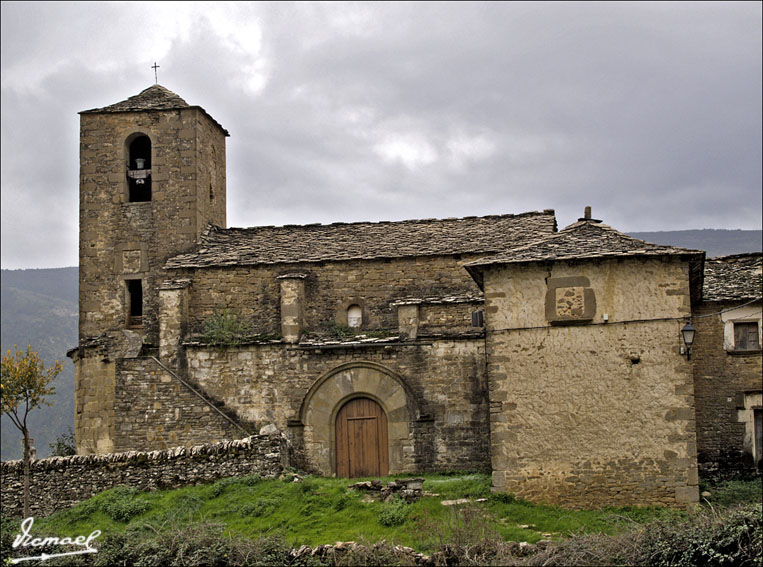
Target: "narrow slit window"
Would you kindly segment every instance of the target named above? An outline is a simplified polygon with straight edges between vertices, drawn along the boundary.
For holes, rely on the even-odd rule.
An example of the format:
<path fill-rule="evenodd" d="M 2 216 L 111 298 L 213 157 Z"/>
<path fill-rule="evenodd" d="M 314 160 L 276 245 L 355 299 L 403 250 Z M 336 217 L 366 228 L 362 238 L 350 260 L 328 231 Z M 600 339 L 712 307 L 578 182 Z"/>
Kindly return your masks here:
<path fill-rule="evenodd" d="M 129 145 L 129 155 L 127 177 L 128 175 L 129 202 L 142 202 L 151 201 L 152 192 L 151 169 L 151 142 L 148 136 L 140 135 L 131 141 Z"/>
<path fill-rule="evenodd" d="M 127 322 L 127 327 L 138 327 L 142 326 L 143 308 L 143 299 L 142 280 L 126 280 L 127 292 L 128 313 Z"/>

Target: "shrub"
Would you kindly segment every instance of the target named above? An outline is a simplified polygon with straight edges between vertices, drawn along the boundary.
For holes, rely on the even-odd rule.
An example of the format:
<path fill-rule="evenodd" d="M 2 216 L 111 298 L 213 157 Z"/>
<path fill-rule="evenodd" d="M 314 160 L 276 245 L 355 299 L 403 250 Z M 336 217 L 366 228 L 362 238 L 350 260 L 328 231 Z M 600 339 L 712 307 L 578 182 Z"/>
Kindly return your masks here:
<path fill-rule="evenodd" d="M 245 477 L 243 477 L 242 481 L 246 486 L 250 486 L 251 487 L 256 485 L 263 479 L 260 476 L 255 474 L 256 475 L 249 475 Z"/>
<path fill-rule="evenodd" d="M 402 525 L 406 521 L 408 514 L 408 507 L 405 501 L 402 499 L 395 497 L 382 505 L 377 517 L 377 521 L 382 525 L 388 527 Z"/>
<path fill-rule="evenodd" d="M 633 563 L 645 565 L 670 566 L 715 565 L 763 565 L 763 505 L 747 505 L 720 513 L 701 510 L 686 523 L 678 524 L 674 522 L 655 522 L 641 533 Z"/>
<path fill-rule="evenodd" d="M 70 456 L 76 454 L 76 448 L 75 437 L 70 426 L 67 431 L 56 437 L 55 443 L 48 444 L 51 451 L 51 456 Z"/>
<path fill-rule="evenodd" d="M 412 555 L 401 547 L 384 541 L 371 545 L 363 544 L 350 547 L 345 553 L 336 555 L 333 559 L 333 564 L 340 567 L 365 566 L 369 567 L 374 566 L 402 566 L 415 564 Z"/>
<path fill-rule="evenodd" d="M 433 556 L 434 564 L 457 565 L 485 565 L 494 563 L 497 558 L 506 556 L 508 552 L 504 552 L 506 547 L 502 539 L 493 527 L 496 522 L 495 518 L 480 507 L 472 505 L 450 507 L 443 519 L 438 519 L 426 513 L 417 519 L 417 530 L 430 538 L 426 546 L 438 550 Z"/>
<path fill-rule="evenodd" d="M 336 512 L 343 510 L 352 504 L 355 499 L 354 494 L 348 492 L 344 492 L 335 499 L 333 504 L 333 508 Z"/>
<path fill-rule="evenodd" d="M 743 480 L 742 479 L 725 481 L 714 485 L 701 486 L 702 491 L 708 491 L 712 494 L 704 500 L 715 506 L 729 507 L 735 505 L 747 503 L 756 503 L 761 502 L 761 494 L 763 494 L 763 477 L 758 478 Z"/>
<path fill-rule="evenodd" d="M 269 515 L 280 503 L 280 499 L 276 498 L 260 498 L 253 502 L 245 504 L 240 508 L 241 515 L 255 517 L 259 517 Z"/>
<path fill-rule="evenodd" d="M 511 504 L 515 502 L 517 498 L 513 494 L 506 492 L 497 492 L 495 493 L 491 493 L 489 497 L 489 501 L 498 502 L 504 504 Z"/>
<path fill-rule="evenodd" d="M 239 483 L 241 483 L 241 479 L 234 477 L 227 477 L 218 480 L 212 484 L 211 489 L 212 494 L 214 498 L 221 496 L 229 486 Z"/>
<path fill-rule="evenodd" d="M 336 338 L 343 340 L 347 338 L 353 337 L 357 334 L 355 330 L 347 325 L 338 323 L 332 323 L 328 328 L 329 333 Z"/>
<path fill-rule="evenodd" d="M 136 516 L 144 512 L 148 509 L 147 503 L 137 498 L 138 491 L 132 487 L 120 485 L 112 489 L 101 494 L 100 497 L 93 501 L 99 510 L 115 521 L 126 523 Z"/>
<path fill-rule="evenodd" d="M 637 529 L 612 537 L 600 535 L 574 536 L 548 548 L 524 560 L 523 565 L 615 565 L 688 567 L 696 565 L 748 567 L 763 565 L 763 508 L 759 505 L 748 505 L 719 513 L 701 509 L 684 522 L 676 519 L 659 520 Z"/>
<path fill-rule="evenodd" d="M 247 322 L 239 319 L 236 315 L 225 312 L 216 312 L 204 321 L 201 338 L 202 342 L 212 345 L 219 346 L 235 346 L 240 344 L 246 340 L 251 335 L 252 331 L 251 325 Z"/>

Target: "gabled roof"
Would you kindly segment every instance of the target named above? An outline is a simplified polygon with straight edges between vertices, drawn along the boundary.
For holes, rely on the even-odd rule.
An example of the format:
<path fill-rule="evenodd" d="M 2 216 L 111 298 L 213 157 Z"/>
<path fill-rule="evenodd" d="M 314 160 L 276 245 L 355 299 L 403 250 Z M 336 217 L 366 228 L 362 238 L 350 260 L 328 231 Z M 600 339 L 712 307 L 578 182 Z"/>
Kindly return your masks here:
<path fill-rule="evenodd" d="M 515 247 L 502 253 L 466 263 L 465 267 L 481 286 L 482 272 L 487 266 L 539 262 L 653 256 L 669 256 L 676 255 L 692 257 L 694 271 L 699 271 L 704 255 L 703 251 L 649 243 L 624 234 L 599 221 L 590 219 L 582 219 L 555 234 L 548 235 L 526 245 Z"/>
<path fill-rule="evenodd" d="M 201 107 L 189 105 L 185 100 L 175 93 L 160 85 L 155 84 L 136 95 L 130 97 L 120 102 L 104 107 L 81 111 L 80 114 L 114 113 L 129 112 L 143 112 L 167 110 L 194 108 L 201 110 L 206 115 L 228 136 L 228 132 Z"/>
<path fill-rule="evenodd" d="M 481 253 L 490 254 L 537 239 L 539 235 L 550 234 L 556 229 L 554 210 L 513 215 L 415 220 L 392 222 L 371 222 L 274 226 L 225 229 L 211 225 L 205 230 L 200 243 L 193 251 L 170 258 L 165 265 L 166 268 L 201 268 L 205 267 L 354 260 Z"/>
<path fill-rule="evenodd" d="M 745 300 L 763 297 L 763 253 L 758 252 L 710 258 L 705 261 L 704 274 L 703 299 L 709 301 Z"/>

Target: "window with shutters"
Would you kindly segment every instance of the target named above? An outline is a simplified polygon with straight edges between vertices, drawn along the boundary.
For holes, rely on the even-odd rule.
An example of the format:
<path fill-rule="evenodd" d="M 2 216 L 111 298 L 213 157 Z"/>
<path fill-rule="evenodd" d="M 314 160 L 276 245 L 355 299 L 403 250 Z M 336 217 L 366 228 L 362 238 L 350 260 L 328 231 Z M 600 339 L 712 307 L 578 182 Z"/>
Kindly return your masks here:
<path fill-rule="evenodd" d="M 761 346 L 760 345 L 758 323 L 756 322 L 734 322 L 734 350 L 739 351 L 743 351 L 760 350 Z"/>

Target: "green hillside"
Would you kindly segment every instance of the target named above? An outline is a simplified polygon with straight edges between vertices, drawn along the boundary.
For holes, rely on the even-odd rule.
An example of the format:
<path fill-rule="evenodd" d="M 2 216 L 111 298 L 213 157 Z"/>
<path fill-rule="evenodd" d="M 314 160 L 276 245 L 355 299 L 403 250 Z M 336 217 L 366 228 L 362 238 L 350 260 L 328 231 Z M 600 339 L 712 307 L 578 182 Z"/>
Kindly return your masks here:
<path fill-rule="evenodd" d="M 654 232 L 640 232 L 628 233 L 633 237 L 657 244 L 669 245 L 706 251 L 708 257 L 712 257 L 751 252 L 763 252 L 763 230 L 736 230 L 714 229 L 702 229 L 700 230 L 666 231 Z"/>
<path fill-rule="evenodd" d="M 78 558 L 67 556 L 45 560 L 44 565 L 141 566 L 166 565 L 280 565 L 298 567 L 373 565 L 646 565 L 761 565 L 761 479 L 710 486 L 701 505 L 684 512 L 660 507 L 623 507 L 573 511 L 556 506 L 530 503 L 507 493 L 492 493 L 489 474 L 422 474 L 424 496 L 412 504 L 396 497 L 386 502 L 368 492 L 349 487 L 362 479 L 303 477 L 286 472 L 278 480 L 255 477 L 221 478 L 211 484 L 145 492 L 121 485 L 45 518 L 36 518 L 30 534 L 40 538 L 94 534 L 93 546 L 97 551 Z M 38 555 L 39 549 L 11 547 L 20 529 L 20 518 L 4 517 L 0 525 L 0 561 Z M 71 546 L 45 549 L 48 553 L 70 552 Z M 431 559 L 425 564 L 415 551 L 427 553 Z M 377 479 L 384 483 L 396 477 Z"/>
<path fill-rule="evenodd" d="M 51 365 L 55 360 L 64 361 L 64 369 L 55 382 L 56 393 L 54 406 L 38 408 L 30 413 L 29 426 L 39 457 L 49 456 L 49 444 L 55 441 L 57 436 L 73 428 L 74 410 L 74 368 L 65 351 L 77 345 L 77 327 L 78 309 L 77 305 L 78 269 L 72 268 L 29 270 L 2 270 L 0 323 L 2 330 L 0 345 L 4 354 L 16 345 L 24 349 L 28 343 L 40 353 L 46 365 Z M 0 455 L 3 461 L 20 458 L 22 454 L 20 439 L 21 435 L 7 416 L 1 416 Z"/>

